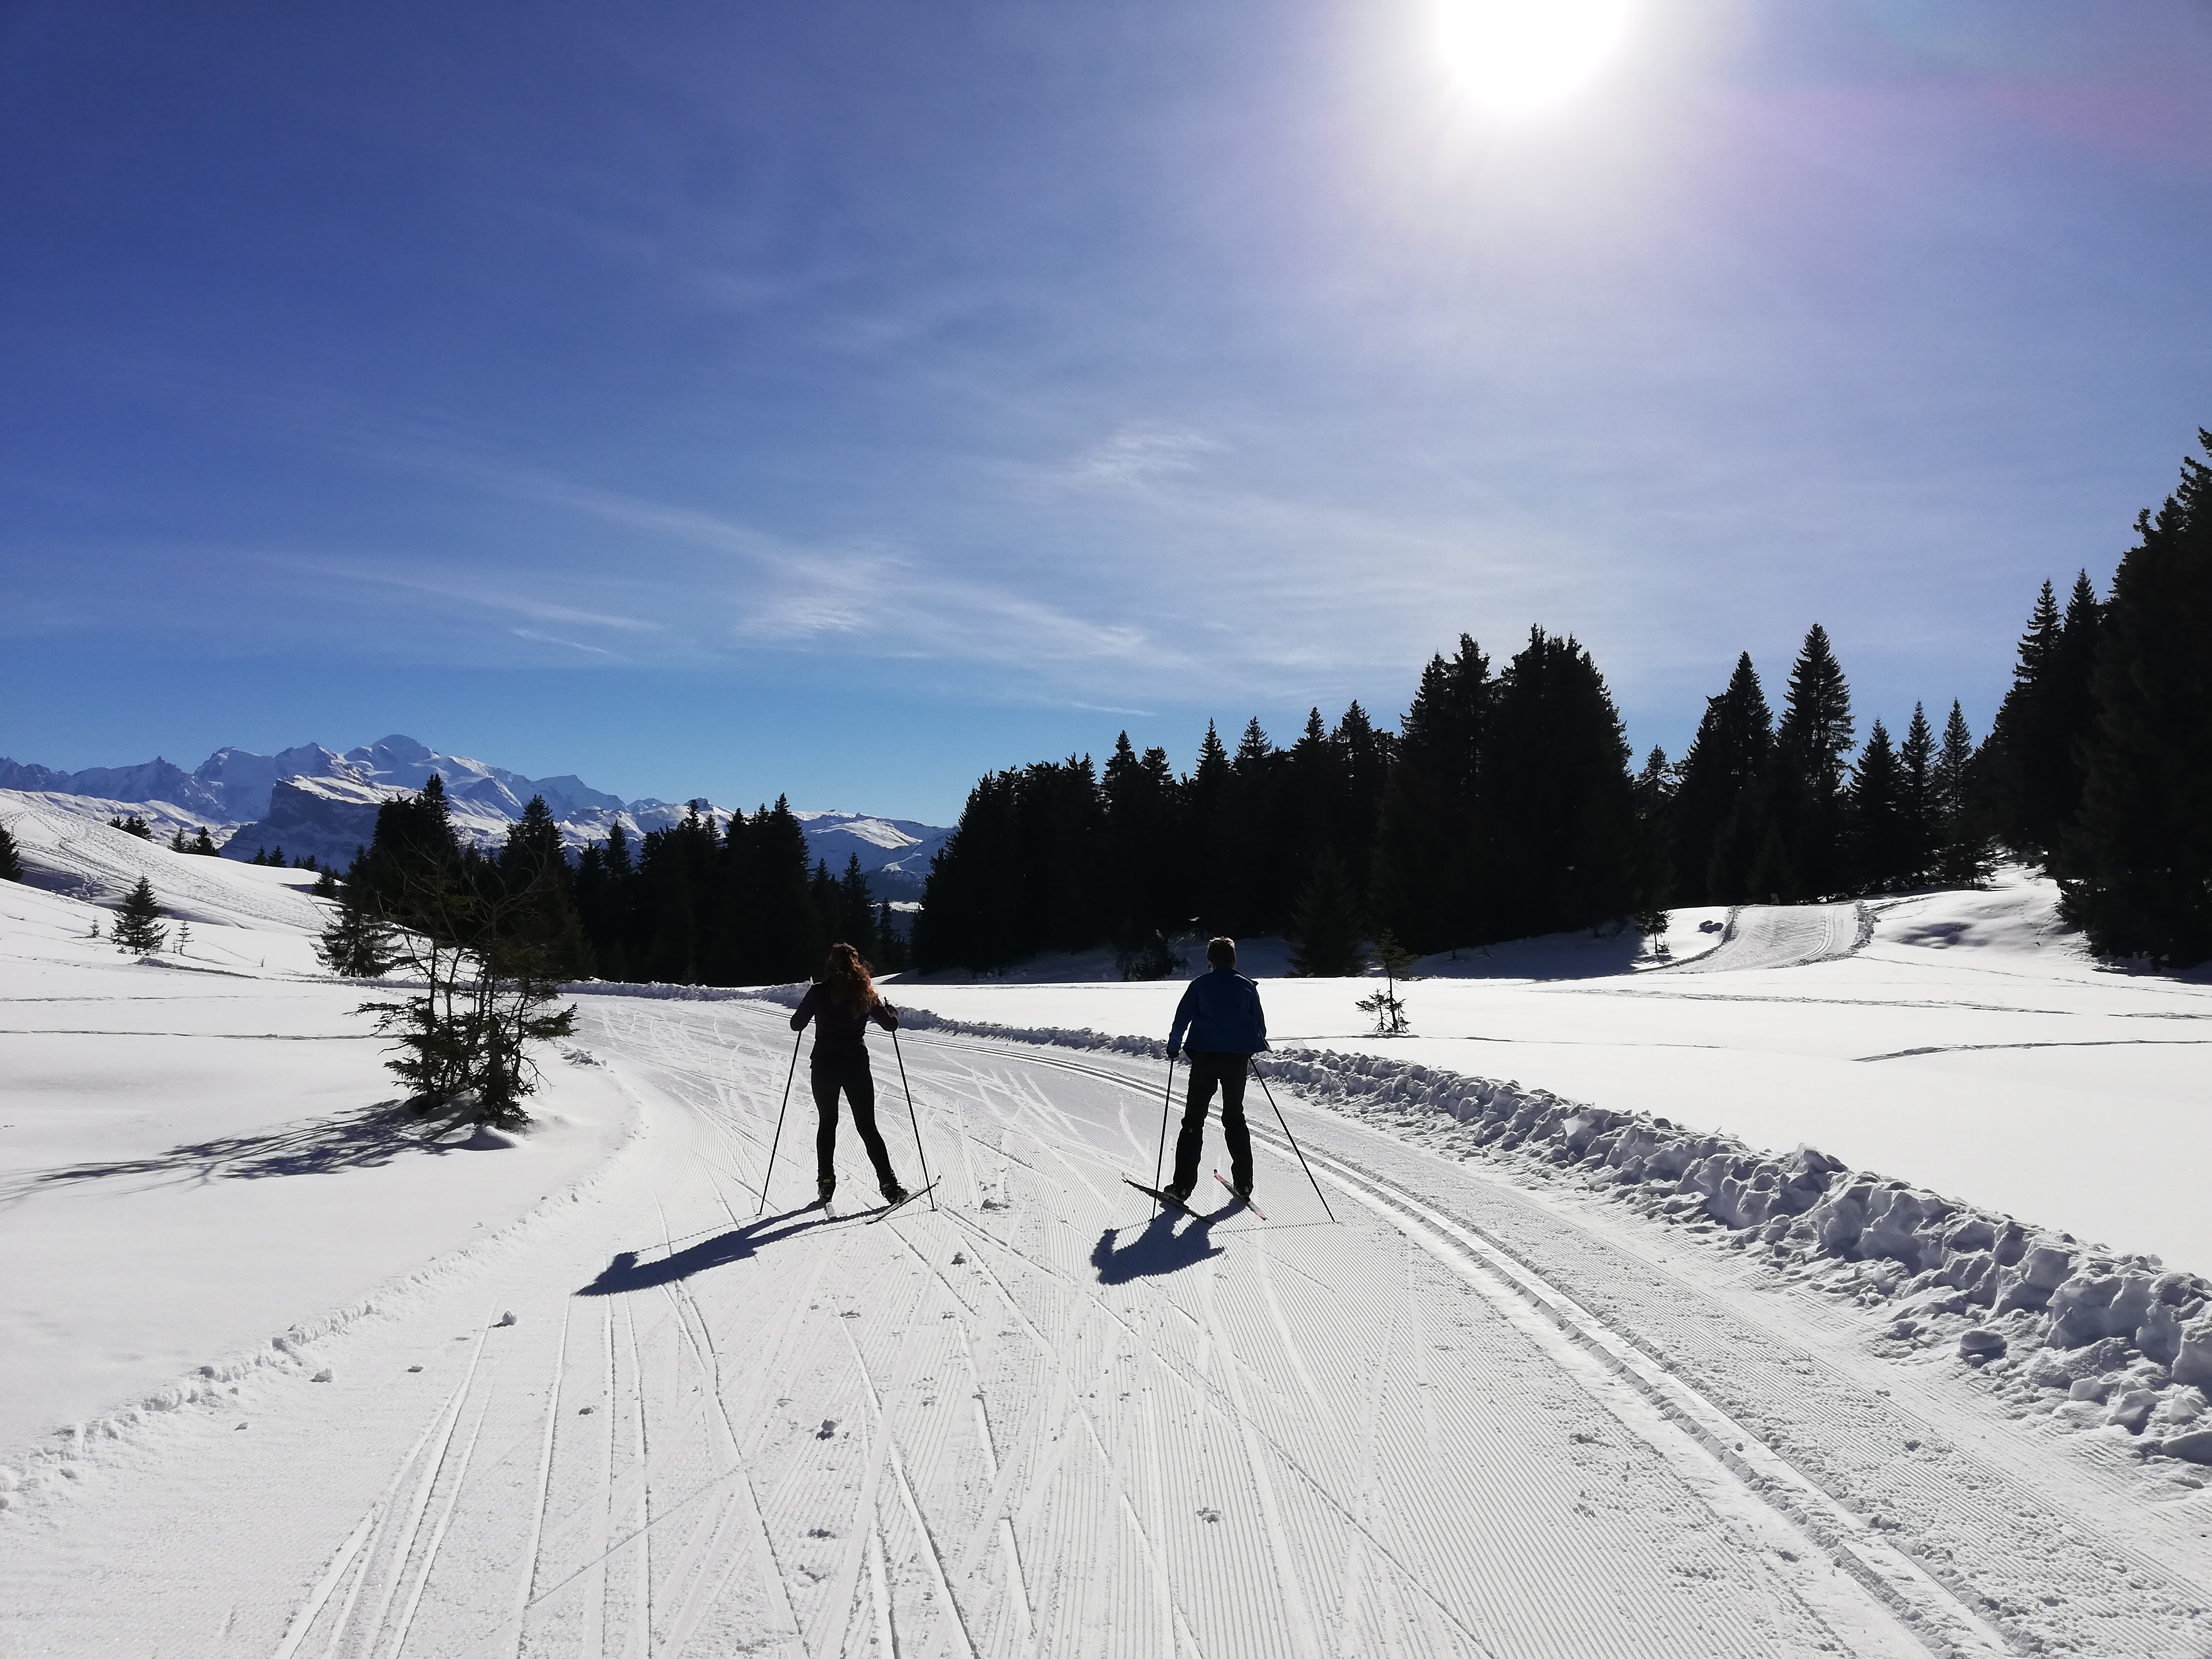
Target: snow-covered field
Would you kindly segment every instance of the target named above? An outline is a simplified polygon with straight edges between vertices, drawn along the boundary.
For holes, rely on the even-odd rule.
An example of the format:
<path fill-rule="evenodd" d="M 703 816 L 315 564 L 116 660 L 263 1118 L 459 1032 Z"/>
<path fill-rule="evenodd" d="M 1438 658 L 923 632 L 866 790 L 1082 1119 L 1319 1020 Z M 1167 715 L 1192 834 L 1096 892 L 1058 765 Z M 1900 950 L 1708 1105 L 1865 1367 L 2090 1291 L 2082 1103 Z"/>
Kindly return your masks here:
<path fill-rule="evenodd" d="M 1634 939 L 1564 936 L 1422 963 L 1423 977 L 1402 987 L 1415 1036 L 1381 1040 L 1353 1006 L 1377 981 L 1269 980 L 1264 988 L 1271 1034 L 1278 1043 L 1381 1055 L 1474 1075 L 1519 1080 L 1600 1106 L 1650 1113 L 1776 1149 L 1808 1143 L 1845 1161 L 2185 1268 L 2212 1273 L 2212 983 L 2102 969 L 2057 923 L 2052 885 L 2009 869 L 1990 891 L 1873 900 L 1868 943 L 1856 905 L 1747 909 L 1727 945 L 1698 929 L 1726 911 L 1677 911 L 1670 943 L 1677 965 L 1656 970 Z M 1165 1037 L 1181 983 L 1048 983 L 921 984 L 897 994 L 948 1016 L 1018 1027 L 1085 1028 Z M 1256 972 L 1279 971 L 1280 946 L 1260 941 Z"/>
<path fill-rule="evenodd" d="M 764 1208 L 759 1185 L 793 1049 L 781 1007 L 760 998 L 586 995 L 574 1061 L 548 1055 L 541 1129 L 504 1148 L 397 1118 L 349 988 L 316 976 L 307 946 L 318 910 L 287 873 L 173 855 L 83 823 L 15 827 L 33 863 L 111 896 L 143 868 L 195 917 L 187 955 L 142 964 L 91 939 L 88 899 L 0 884 L 0 1257 L 8 1261 L 0 1365 L 0 1647 L 9 1654 L 1632 1655 L 2212 1652 L 2212 1498 L 2197 1463 L 2142 1449 L 2186 1443 L 2203 1400 L 2148 1355 L 2185 1276 L 2073 1252 L 2064 1317 L 2119 1319 L 2081 1285 L 2154 1285 L 2125 1335 L 2059 1349 L 2040 1309 L 1979 1309 L 1952 1289 L 2000 1257 L 1969 1235 L 2000 1211 L 2192 1269 L 2212 1265 L 2189 1194 L 2209 1148 L 2199 1087 L 2206 987 L 2097 972 L 2050 925 L 2047 890 L 2027 882 L 1856 910 L 1746 913 L 1724 941 L 1679 918 L 1675 966 L 1653 970 L 1620 940 L 1543 940 L 1437 969 L 1407 988 L 1418 1037 L 1362 1040 L 1349 1002 L 1372 982 L 1268 981 L 1279 1102 L 1321 1185 L 1315 1190 L 1257 1093 L 1261 1216 L 1227 1203 L 1200 1221 L 1158 1218 L 1118 1176 L 1152 1173 L 1172 985 L 914 985 L 902 1049 L 939 1205 L 868 1223 L 865 1164 L 847 1133 L 837 1212 L 806 1209 L 811 1109 L 794 1103 Z M 1747 1178 L 1799 1141 L 1974 1206 L 1929 1222 L 1917 1191 L 1848 1183 L 1759 1229 L 1711 1218 L 1776 1196 Z M 890 1054 L 877 1052 L 891 1148 L 910 1180 L 915 1146 Z M 1919 1275 L 1874 1244 L 1916 1224 L 1939 1265 Z M 977 1023 L 1130 1034 L 1033 1043 L 977 1032 Z M 1978 1319 L 2013 1350 L 1977 1370 L 1958 1354 Z M 1693 1130 L 1742 1136 L 1670 1175 Z M 1853 1204 L 1869 1249 L 1830 1248 Z M 2106 1422 L 2140 1394 L 2146 1423 Z"/>

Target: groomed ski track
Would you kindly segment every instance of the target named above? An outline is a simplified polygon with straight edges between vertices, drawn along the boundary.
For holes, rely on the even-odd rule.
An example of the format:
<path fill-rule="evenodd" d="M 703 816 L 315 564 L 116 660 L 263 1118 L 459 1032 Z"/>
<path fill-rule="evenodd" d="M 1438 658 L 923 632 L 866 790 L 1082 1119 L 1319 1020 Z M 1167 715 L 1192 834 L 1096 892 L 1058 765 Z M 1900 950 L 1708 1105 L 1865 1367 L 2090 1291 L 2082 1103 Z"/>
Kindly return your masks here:
<path fill-rule="evenodd" d="M 2087 1653 L 2195 1653 L 2160 1589 L 2187 1592 L 2159 1563 L 2084 1540 L 2025 1487 L 1943 1443 L 1901 1469 L 1885 1437 L 1917 1425 L 1770 1330 L 1733 1366 L 1743 1316 L 1503 1181 L 1278 1095 L 1343 1221 L 1329 1226 L 1254 1091 L 1266 1222 L 1225 1204 L 1219 1219 L 1157 1217 L 1120 1177 L 1149 1175 L 1160 1130 L 1158 1066 L 918 1032 L 903 1048 L 940 1200 L 867 1227 L 863 1209 L 799 1210 L 811 1194 L 811 1112 L 789 1119 L 764 1218 L 756 1187 L 791 1049 L 781 1011 L 756 1005 L 586 999 L 581 1036 L 637 1103 L 637 1134 L 590 1181 L 321 1345 L 329 1382 L 250 1381 L 234 1413 L 194 1413 L 113 1456 L 12 1548 L 10 1653 L 401 1655 L 1185 1656 L 1901 1656 L 2037 1651 L 2007 1616 L 2078 1596 Z M 919 1179 L 894 1070 L 878 1057 L 879 1115 L 902 1176 Z M 841 1144 L 841 1193 L 855 1200 L 872 1187 L 848 1127 Z M 1960 1547 L 1906 1554 L 1883 1508 Z M 1681 1359 L 1705 1342 L 1730 1389 Z M 1853 1480 L 1885 1482 L 1880 1504 L 1851 1495 Z M 2114 1573 L 2154 1594 L 2112 1599 Z"/>
<path fill-rule="evenodd" d="M 1872 935 L 1872 915 L 1863 903 L 1745 906 L 1731 914 L 1720 942 L 1711 950 L 1683 961 L 1665 971 L 1678 974 L 1697 974 L 1796 967 L 1850 956 L 1864 946 Z"/>

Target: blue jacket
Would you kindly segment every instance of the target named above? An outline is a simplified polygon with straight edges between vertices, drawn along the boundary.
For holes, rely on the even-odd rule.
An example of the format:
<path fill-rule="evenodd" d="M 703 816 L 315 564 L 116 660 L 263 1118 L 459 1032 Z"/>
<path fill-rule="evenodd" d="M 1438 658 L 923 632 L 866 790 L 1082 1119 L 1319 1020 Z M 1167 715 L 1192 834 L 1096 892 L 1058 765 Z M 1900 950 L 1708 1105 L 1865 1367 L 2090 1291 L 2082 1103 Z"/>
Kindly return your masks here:
<path fill-rule="evenodd" d="M 1192 981 L 1179 1003 L 1167 1046 L 1171 1057 L 1179 1051 L 1188 1027 L 1191 1051 L 1249 1054 L 1267 1050 L 1264 1014 L 1255 982 L 1228 969 L 1216 969 Z"/>

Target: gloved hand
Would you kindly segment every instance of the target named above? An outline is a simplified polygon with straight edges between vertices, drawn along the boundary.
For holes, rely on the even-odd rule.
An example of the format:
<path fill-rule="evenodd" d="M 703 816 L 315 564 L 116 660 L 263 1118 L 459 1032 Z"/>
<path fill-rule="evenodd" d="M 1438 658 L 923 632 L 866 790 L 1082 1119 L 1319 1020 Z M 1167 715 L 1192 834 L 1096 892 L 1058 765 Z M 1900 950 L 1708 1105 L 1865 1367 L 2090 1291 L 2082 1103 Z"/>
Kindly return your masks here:
<path fill-rule="evenodd" d="M 1167 1056 L 1172 1063 L 1179 1058 L 1179 1048 L 1171 1045 L 1167 1051 Z"/>

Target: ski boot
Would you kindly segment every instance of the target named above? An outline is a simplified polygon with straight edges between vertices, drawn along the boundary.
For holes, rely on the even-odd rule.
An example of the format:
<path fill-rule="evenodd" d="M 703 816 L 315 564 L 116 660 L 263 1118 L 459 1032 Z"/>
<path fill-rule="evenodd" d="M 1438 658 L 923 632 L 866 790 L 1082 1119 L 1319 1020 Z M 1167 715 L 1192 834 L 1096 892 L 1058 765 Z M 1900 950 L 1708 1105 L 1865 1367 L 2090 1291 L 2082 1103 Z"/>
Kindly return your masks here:
<path fill-rule="evenodd" d="M 817 1181 L 818 1204 L 825 1207 L 831 1202 L 836 1190 L 836 1183 L 834 1178 L 823 1178 Z"/>

